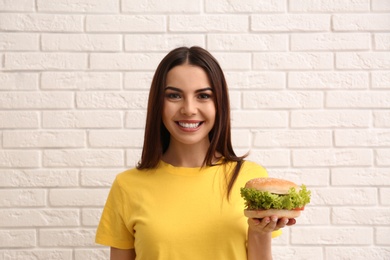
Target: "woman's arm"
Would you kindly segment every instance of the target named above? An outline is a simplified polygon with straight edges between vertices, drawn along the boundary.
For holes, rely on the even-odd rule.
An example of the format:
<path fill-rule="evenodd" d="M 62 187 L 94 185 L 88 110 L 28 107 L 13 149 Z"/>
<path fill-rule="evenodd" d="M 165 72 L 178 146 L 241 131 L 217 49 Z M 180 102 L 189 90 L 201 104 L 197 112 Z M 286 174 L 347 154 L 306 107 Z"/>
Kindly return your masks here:
<path fill-rule="evenodd" d="M 110 260 L 135 260 L 136 256 L 135 251 L 134 249 L 120 249 L 112 247 L 111 246 L 110 253 Z"/>
<path fill-rule="evenodd" d="M 262 219 L 248 219 L 249 228 L 248 229 L 248 243 L 247 247 L 248 253 L 248 260 L 272 260 L 272 252 L 271 248 L 272 232 L 284 227 L 287 225 L 295 225 L 295 219 L 291 219 L 285 218 L 278 219 L 274 217 L 266 217 Z"/>

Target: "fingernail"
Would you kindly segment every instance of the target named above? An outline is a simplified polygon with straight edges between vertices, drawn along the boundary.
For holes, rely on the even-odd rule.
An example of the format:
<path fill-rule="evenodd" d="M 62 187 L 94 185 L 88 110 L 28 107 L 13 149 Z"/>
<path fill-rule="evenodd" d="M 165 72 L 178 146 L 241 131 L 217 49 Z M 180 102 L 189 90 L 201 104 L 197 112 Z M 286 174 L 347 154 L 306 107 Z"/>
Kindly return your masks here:
<path fill-rule="evenodd" d="M 276 217 L 272 217 L 272 221 L 275 222 L 279 219 Z"/>
<path fill-rule="evenodd" d="M 288 222 L 288 220 L 284 220 L 284 224 L 287 224 Z"/>

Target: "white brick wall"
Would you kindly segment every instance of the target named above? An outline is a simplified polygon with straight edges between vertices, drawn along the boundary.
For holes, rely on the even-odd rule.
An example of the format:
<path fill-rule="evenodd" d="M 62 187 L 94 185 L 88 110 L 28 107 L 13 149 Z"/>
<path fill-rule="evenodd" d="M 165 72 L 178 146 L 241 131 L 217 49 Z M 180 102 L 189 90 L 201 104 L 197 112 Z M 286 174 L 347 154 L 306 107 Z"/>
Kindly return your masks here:
<path fill-rule="evenodd" d="M 274 259 L 390 259 L 390 0 L 246 0 L 151 1 L 131 0 L 0 0 L 0 259 L 62 259 L 67 260 L 108 259 L 108 249 L 94 244 L 94 233 L 112 180 L 118 172 L 135 165 L 141 152 L 148 90 L 153 72 L 161 58 L 171 49 L 183 45 L 197 45 L 207 48 L 217 57 L 225 71 L 230 88 L 232 108 L 233 142 L 238 153 L 251 152 L 249 158 L 267 167 L 271 176 L 289 179 L 307 185 L 313 192 L 312 201 L 294 227 L 285 229 L 284 235 L 274 240 Z"/>

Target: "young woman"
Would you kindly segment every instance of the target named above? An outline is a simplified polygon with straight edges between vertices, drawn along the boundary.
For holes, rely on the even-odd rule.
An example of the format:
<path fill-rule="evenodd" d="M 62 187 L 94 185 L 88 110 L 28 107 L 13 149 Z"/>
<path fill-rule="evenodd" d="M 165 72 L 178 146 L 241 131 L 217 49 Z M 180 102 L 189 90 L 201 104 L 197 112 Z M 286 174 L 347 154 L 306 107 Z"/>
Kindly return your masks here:
<path fill-rule="evenodd" d="M 279 229 L 295 223 L 294 219 L 278 219 L 274 217 L 259 219 L 246 219 L 243 213 L 244 202 L 240 195 L 240 190 L 250 178 L 267 177 L 266 169 L 257 164 L 235 155 L 231 143 L 230 110 L 227 85 L 222 71 L 216 59 L 207 51 L 199 47 L 182 47 L 173 50 L 161 61 L 155 73 L 151 86 L 149 97 L 143 150 L 140 162 L 136 168 L 128 170 L 118 175 L 113 184 L 103 212 L 96 236 L 96 242 L 111 247 L 111 259 L 118 260 L 126 259 L 181 260 L 204 260 L 272 259 L 271 248 L 271 238 L 279 233 Z"/>

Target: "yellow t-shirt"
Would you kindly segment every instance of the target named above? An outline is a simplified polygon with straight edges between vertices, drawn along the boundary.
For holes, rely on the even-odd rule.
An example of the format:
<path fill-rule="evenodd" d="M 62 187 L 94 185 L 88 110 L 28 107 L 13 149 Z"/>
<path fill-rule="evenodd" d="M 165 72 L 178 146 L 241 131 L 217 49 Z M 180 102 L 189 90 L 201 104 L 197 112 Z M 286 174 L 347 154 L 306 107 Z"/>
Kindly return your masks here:
<path fill-rule="evenodd" d="M 96 236 L 96 243 L 122 249 L 128 249 L 135 248 L 137 259 L 170 260 L 197 260 L 202 259 L 209 260 L 222 259 L 226 260 L 247 259 L 246 248 L 248 223 L 243 213 L 244 207 L 244 201 L 240 195 L 240 190 L 250 178 L 267 177 L 267 173 L 265 169 L 257 164 L 247 161 L 243 164 L 240 173 L 232 190 L 230 200 L 226 200 L 226 186 L 227 174 L 231 173 L 234 163 L 201 168 L 194 168 L 176 167 L 161 161 L 156 169 L 146 170 L 130 169 L 118 175 L 113 184 L 101 217 Z M 277 236 L 281 232 L 274 232 L 273 237 Z"/>

